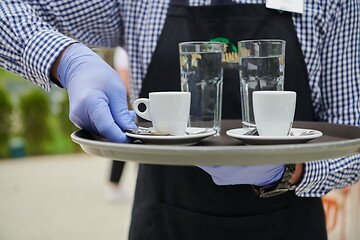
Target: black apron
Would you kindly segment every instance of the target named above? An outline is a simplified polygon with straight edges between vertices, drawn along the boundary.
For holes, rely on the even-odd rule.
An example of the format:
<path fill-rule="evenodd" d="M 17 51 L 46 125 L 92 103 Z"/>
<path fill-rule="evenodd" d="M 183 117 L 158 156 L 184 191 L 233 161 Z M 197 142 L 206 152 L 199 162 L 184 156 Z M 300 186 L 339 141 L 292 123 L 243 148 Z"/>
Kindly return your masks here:
<path fill-rule="evenodd" d="M 262 199 L 255 195 L 251 186 L 247 185 L 225 186 L 216 186 L 210 176 L 199 168 L 140 164 L 139 169 L 129 237 L 130 240 L 183 240 L 192 239 L 196 240 L 255 239 L 300 239 L 326 239 L 326 233 L 324 215 L 320 198 L 298 198 L 292 191 L 277 197 Z M 140 97 L 148 97 L 148 92 L 172 90 L 180 90 L 180 77 L 178 43 L 186 41 L 205 41 L 218 37 L 226 37 L 236 44 L 239 40 L 250 39 L 286 39 L 285 89 L 297 92 L 296 120 L 314 120 L 314 116 L 306 67 L 290 13 L 283 13 L 265 8 L 264 4 L 239 4 L 195 7 L 187 6 L 186 1 L 178 1 L 171 3 L 165 24 L 143 84 Z M 241 118 L 239 84 L 239 74 L 237 69 L 224 69 L 223 118 Z"/>

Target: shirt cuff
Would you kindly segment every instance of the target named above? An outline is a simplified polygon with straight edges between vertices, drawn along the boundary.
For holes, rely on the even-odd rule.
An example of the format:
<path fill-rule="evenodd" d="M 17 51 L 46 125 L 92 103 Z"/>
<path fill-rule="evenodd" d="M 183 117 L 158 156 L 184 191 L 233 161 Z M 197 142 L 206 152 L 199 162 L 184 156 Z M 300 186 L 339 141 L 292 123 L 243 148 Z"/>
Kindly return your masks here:
<path fill-rule="evenodd" d="M 305 163 L 304 175 L 303 178 L 300 183 L 297 187 L 295 191 L 296 195 L 302 197 L 320 197 L 324 195 L 328 192 L 327 188 L 324 188 L 323 185 L 324 182 L 327 178 L 329 174 L 329 164 L 327 160 L 323 160 L 325 161 L 317 161 Z"/>
<path fill-rule="evenodd" d="M 53 64 L 56 59 L 64 49 L 70 44 L 79 42 L 58 32 L 49 30 L 44 30 L 37 33 L 29 40 L 25 47 L 22 59 L 26 79 L 30 80 L 40 86 L 47 91 L 49 91 L 51 86 L 50 81 L 50 70 Z"/>

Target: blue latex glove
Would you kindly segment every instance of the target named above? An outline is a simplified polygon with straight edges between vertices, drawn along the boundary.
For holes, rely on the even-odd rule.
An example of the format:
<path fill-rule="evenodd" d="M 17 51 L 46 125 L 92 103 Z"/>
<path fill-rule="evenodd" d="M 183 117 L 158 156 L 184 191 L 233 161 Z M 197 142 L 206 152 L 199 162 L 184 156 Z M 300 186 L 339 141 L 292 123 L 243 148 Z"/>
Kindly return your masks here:
<path fill-rule="evenodd" d="M 211 176 L 215 184 L 220 185 L 225 185 L 248 184 L 262 186 L 270 185 L 281 178 L 285 169 L 285 165 L 257 165 L 255 166 L 198 166 L 206 172 Z"/>
<path fill-rule="evenodd" d="M 134 124 L 135 113 L 128 110 L 126 88 L 117 72 L 112 68 L 99 56 L 83 44 L 75 44 L 66 49 L 60 61 L 58 68 L 58 74 L 60 82 L 68 92 L 70 104 L 70 120 L 77 126 L 100 135 L 113 142 L 128 142 L 129 140 L 121 129 L 133 129 L 138 127 Z"/>

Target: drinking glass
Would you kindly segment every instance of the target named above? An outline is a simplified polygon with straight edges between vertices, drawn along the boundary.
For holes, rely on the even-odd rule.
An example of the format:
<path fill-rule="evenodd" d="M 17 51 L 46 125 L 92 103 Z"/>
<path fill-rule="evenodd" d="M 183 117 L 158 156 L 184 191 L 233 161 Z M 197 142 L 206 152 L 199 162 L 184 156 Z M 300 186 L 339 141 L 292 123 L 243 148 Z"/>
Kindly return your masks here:
<path fill-rule="evenodd" d="M 284 90 L 285 53 L 285 48 L 286 42 L 283 40 L 247 40 L 238 42 L 239 56 L 240 92 L 241 96 L 242 120 L 243 127 L 247 128 L 251 128 L 255 127 L 255 123 L 253 109 L 252 95 L 254 91 L 280 91 Z"/>
<path fill-rule="evenodd" d="M 222 102 L 223 80 L 223 70 L 222 66 L 223 56 L 223 43 L 215 42 L 184 42 L 179 44 L 180 65 L 181 79 L 181 90 L 187 92 L 191 92 L 191 100 L 189 126 L 190 127 L 210 128 L 216 131 L 215 135 L 219 135 L 221 126 Z"/>

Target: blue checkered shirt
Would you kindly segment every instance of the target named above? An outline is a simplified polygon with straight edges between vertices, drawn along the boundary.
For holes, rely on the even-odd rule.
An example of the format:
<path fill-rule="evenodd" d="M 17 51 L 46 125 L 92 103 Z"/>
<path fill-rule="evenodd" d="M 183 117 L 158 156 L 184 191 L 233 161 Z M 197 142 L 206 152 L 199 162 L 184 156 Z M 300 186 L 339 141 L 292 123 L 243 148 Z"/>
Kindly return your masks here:
<path fill-rule="evenodd" d="M 170 0 L 0 0 L 0 67 L 18 74 L 49 91 L 50 87 L 49 73 L 53 62 L 62 50 L 71 43 L 80 41 L 90 46 L 114 47 L 121 45 L 127 49 L 130 58 L 132 101 L 138 96 L 141 86 L 166 18 Z M 307 66 L 314 108 L 318 120 L 341 124 L 360 125 L 360 2 L 356 0 L 305 0 L 304 14 L 293 14 L 293 20 Z M 345 187 L 358 181 L 360 177 L 360 157 L 358 153 L 350 157 L 306 163 L 304 176 L 296 191 L 297 196 L 321 196 L 334 189 Z M 211 5 L 211 0 L 190 0 L 189 4 L 193 6 Z M 237 3 L 264 4 L 265 0 L 233 0 Z"/>

